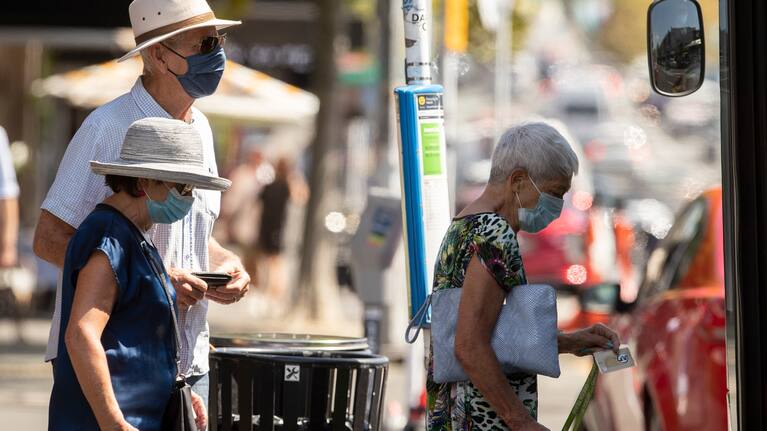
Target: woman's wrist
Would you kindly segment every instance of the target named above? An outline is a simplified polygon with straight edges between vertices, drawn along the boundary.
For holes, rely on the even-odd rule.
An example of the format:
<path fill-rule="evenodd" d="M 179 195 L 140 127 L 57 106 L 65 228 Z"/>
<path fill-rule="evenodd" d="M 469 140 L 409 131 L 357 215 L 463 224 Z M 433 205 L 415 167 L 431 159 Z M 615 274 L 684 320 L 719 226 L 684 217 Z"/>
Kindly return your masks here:
<path fill-rule="evenodd" d="M 114 408 L 107 411 L 105 415 L 100 418 L 99 419 L 97 415 L 97 420 L 99 423 L 99 427 L 104 430 L 124 430 L 128 424 L 119 408 Z"/>
<path fill-rule="evenodd" d="M 535 423 L 535 421 L 526 410 L 523 414 L 506 416 L 507 417 L 502 417 L 503 421 L 509 429 L 519 429 L 531 423 Z"/>

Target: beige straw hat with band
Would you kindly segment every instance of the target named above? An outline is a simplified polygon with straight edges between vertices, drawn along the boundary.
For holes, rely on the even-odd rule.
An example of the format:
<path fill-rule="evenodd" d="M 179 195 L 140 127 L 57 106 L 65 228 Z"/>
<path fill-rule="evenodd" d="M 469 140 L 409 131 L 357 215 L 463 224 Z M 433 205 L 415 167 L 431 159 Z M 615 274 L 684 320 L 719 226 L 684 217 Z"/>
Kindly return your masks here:
<path fill-rule="evenodd" d="M 204 0 L 134 0 L 129 6 L 129 12 L 131 24 L 137 46 L 122 57 L 117 61 L 123 61 L 138 54 L 141 50 L 185 31 L 197 28 L 215 26 L 218 30 L 240 24 L 241 21 L 224 20 L 216 18 L 208 3 Z"/>
<path fill-rule="evenodd" d="M 201 137 L 194 127 L 180 120 L 161 118 L 146 118 L 134 122 L 127 131 L 119 159 L 109 162 L 90 161 L 92 172 L 101 175 L 112 175 L 159 180 L 181 184 L 188 184 L 200 189 L 222 191 L 227 190 L 231 185 L 231 181 L 212 174 L 205 166 L 203 160 L 203 147 Z"/>

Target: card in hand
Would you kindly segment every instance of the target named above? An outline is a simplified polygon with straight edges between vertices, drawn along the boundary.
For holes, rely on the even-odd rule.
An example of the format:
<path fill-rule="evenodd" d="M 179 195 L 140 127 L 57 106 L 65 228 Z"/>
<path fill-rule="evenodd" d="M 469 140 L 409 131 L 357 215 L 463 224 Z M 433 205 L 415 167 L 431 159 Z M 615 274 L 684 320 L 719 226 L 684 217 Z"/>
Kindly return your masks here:
<path fill-rule="evenodd" d="M 635 366 L 634 360 L 628 347 L 621 347 L 617 355 L 611 350 L 599 351 L 594 353 L 593 355 L 596 361 L 600 373 L 607 373 Z"/>

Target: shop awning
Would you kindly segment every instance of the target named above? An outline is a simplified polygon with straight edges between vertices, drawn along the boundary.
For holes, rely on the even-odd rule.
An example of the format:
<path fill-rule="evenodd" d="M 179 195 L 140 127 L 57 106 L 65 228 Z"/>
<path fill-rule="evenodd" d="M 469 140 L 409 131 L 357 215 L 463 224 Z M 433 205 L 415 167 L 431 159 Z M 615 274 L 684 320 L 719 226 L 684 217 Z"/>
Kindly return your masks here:
<path fill-rule="evenodd" d="M 198 100 L 194 105 L 208 116 L 265 123 L 302 123 L 314 117 L 318 110 L 319 100 L 315 95 L 264 74 L 228 60 L 222 81 L 216 94 Z M 50 96 L 64 99 L 74 106 L 85 109 L 94 109 L 129 91 L 142 70 L 142 63 L 139 56 L 120 63 L 112 61 L 52 76 L 33 83 L 33 94 L 39 97 Z"/>

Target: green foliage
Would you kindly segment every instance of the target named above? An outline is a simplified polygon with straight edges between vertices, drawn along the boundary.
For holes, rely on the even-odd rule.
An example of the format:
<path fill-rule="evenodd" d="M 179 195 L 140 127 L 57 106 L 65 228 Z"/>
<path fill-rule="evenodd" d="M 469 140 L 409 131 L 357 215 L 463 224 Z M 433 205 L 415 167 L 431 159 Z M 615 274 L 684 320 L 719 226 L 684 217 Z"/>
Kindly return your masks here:
<path fill-rule="evenodd" d="M 616 56 L 618 60 L 628 63 L 638 56 L 645 55 L 646 51 L 646 30 L 647 12 L 651 3 L 646 0 L 612 0 L 613 10 L 611 16 L 607 19 L 598 36 L 598 40 L 602 47 Z M 703 14 L 707 45 L 707 58 L 718 61 L 718 0 L 699 0 Z"/>
<path fill-rule="evenodd" d="M 376 14 L 377 0 L 343 0 L 343 9 L 348 11 L 355 16 L 366 22 L 370 22 L 376 18 Z"/>
<path fill-rule="evenodd" d="M 469 54 L 477 61 L 483 63 L 491 63 L 495 57 L 495 34 L 482 26 L 476 0 L 470 0 L 469 15 Z M 518 51 L 524 44 L 528 29 L 538 10 L 538 3 L 530 0 L 516 0 L 514 9 L 510 18 L 512 31 L 512 51 Z"/>
<path fill-rule="evenodd" d="M 641 55 L 646 51 L 646 14 L 650 2 L 643 0 L 613 0 L 613 12 L 604 24 L 598 37 L 602 47 L 616 56 L 618 60 L 628 63 L 633 60 L 636 56 Z"/>
<path fill-rule="evenodd" d="M 241 19 L 246 17 L 250 6 L 251 0 L 215 0 L 210 2 L 211 6 L 214 10 L 217 16 L 224 19 Z"/>

